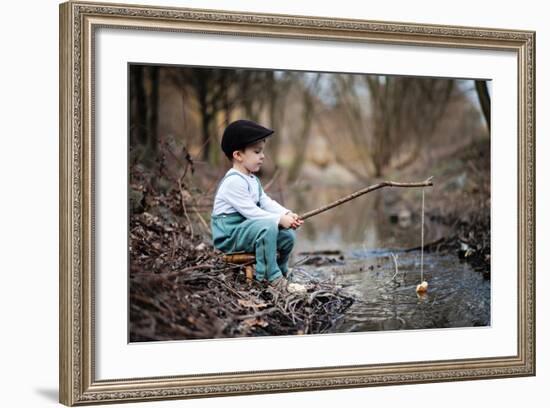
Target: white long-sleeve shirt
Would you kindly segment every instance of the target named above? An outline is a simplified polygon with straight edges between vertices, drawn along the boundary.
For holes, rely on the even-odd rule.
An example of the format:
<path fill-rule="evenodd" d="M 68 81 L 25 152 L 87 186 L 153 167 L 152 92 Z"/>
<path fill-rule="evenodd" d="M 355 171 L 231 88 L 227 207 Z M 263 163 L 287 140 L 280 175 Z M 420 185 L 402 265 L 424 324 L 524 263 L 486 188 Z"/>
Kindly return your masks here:
<path fill-rule="evenodd" d="M 255 175 L 246 175 L 233 168 L 226 173 L 226 177 L 219 186 L 214 201 L 213 210 L 212 215 L 228 214 L 237 212 L 249 219 L 269 219 L 278 224 L 281 216 L 290 211 L 282 206 L 262 191 L 261 196 L 259 193 L 259 181 Z M 232 173 L 237 173 L 236 175 L 228 176 Z"/>

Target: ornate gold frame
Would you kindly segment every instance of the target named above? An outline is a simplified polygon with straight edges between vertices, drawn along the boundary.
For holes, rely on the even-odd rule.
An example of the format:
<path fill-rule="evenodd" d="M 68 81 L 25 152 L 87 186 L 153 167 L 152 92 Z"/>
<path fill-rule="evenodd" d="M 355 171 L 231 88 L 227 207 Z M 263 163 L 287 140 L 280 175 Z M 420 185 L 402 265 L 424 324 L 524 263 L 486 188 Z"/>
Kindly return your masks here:
<path fill-rule="evenodd" d="M 535 375 L 535 32 L 527 31 L 323 18 L 115 4 L 69 2 L 60 4 L 60 309 L 60 402 L 67 405 L 154 400 L 289 391 L 328 389 L 382 385 L 525 376 Z M 97 381 L 94 375 L 94 300 L 93 201 L 94 195 L 93 164 L 93 62 L 94 30 L 104 26 L 150 30 L 180 31 L 251 36 L 259 36 L 419 45 L 513 51 L 517 53 L 518 71 L 518 293 L 518 347 L 516 355 L 488 358 L 373 365 L 329 367 L 230 374 L 197 375 L 162 378 L 135 378 Z"/>

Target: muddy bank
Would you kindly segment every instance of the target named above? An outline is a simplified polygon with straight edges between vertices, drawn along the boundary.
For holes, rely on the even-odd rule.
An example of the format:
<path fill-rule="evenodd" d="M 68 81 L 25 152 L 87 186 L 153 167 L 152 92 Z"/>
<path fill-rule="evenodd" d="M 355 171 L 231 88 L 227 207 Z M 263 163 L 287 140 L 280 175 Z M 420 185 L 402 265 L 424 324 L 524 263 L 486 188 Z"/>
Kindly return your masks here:
<path fill-rule="evenodd" d="M 353 299 L 340 287 L 329 282 L 299 276 L 301 272 L 298 268 L 293 272 L 296 278 L 306 282 L 307 293 L 283 294 L 260 282 L 247 282 L 242 266 L 225 264 L 220 253 L 209 244 L 207 232 L 189 224 L 181 203 L 186 195 L 174 190 L 167 195 L 155 194 L 143 188 L 134 186 L 141 189 L 143 212 L 134 212 L 130 219 L 130 274 L 129 279 L 130 295 L 130 342 L 166 340 L 200 339 L 253 336 L 294 335 L 329 332 L 335 321 L 353 304 Z"/>
<path fill-rule="evenodd" d="M 445 182 L 436 192 L 439 197 L 435 197 L 435 206 L 428 214 L 434 222 L 438 222 L 449 227 L 450 234 L 444 240 L 439 249 L 453 252 L 462 260 L 467 262 L 477 271 L 482 273 L 485 278 L 490 278 L 491 272 L 491 198 L 490 161 L 490 140 L 484 139 L 471 144 L 453 155 L 453 162 L 448 158 L 448 166 L 441 165 L 441 176 L 445 178 Z M 462 166 L 455 165 L 462 162 Z"/>
<path fill-rule="evenodd" d="M 466 262 L 488 279 L 491 274 L 490 254 L 491 246 L 490 146 L 490 139 L 483 139 L 470 144 L 439 159 L 429 170 L 430 175 L 434 175 L 434 187 L 426 191 L 425 206 L 425 250 L 429 252 L 443 252 L 455 254 L 460 260 Z M 420 226 L 421 208 L 421 197 L 419 191 L 409 191 L 403 192 L 389 191 L 384 200 L 387 215 L 394 223 L 409 222 Z M 409 250 L 417 250 L 421 247 L 414 245 Z M 411 174 L 425 175 L 425 170 L 420 173 L 415 172 Z M 404 222 L 401 218 L 404 212 L 406 216 Z"/>
<path fill-rule="evenodd" d="M 432 216 L 433 219 L 450 226 L 456 232 L 435 242 L 428 244 L 425 248 L 426 252 L 443 251 L 447 251 L 455 254 L 461 260 L 467 262 L 477 271 L 483 274 L 486 279 L 489 279 L 491 275 L 490 232 L 490 216 L 483 211 L 471 213 L 466 221 L 461 218 L 457 219 L 453 217 L 440 218 L 436 215 Z"/>

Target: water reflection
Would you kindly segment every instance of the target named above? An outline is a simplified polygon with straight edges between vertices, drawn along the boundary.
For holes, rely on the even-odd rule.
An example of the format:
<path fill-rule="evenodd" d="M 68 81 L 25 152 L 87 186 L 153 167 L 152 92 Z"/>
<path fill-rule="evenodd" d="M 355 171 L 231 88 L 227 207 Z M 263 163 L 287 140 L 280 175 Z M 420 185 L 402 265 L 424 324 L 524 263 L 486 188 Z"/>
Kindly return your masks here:
<path fill-rule="evenodd" d="M 317 215 L 307 220 L 298 232 L 297 248 L 295 252 L 319 250 L 346 250 L 352 247 L 360 246 L 366 248 L 407 248 L 420 246 L 420 213 L 411 211 L 405 207 L 389 206 L 383 192 L 389 190 L 378 190 Z M 318 186 L 308 190 L 296 189 L 284 205 L 298 213 L 303 213 L 338 199 L 357 190 L 360 187 L 335 187 Z M 427 218 L 425 222 L 425 241 L 429 242 L 447 234 L 446 227 L 432 222 Z M 408 214 L 409 222 L 402 222 L 398 221 L 400 213 Z"/>

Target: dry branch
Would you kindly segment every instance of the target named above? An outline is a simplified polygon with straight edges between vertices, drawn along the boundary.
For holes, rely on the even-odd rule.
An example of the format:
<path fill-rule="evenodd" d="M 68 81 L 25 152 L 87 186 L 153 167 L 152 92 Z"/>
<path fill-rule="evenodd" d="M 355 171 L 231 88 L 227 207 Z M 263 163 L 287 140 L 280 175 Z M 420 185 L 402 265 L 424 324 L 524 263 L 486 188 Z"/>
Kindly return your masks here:
<path fill-rule="evenodd" d="M 404 183 L 399 182 L 385 181 L 365 188 L 357 191 L 351 194 L 326 205 L 316 209 L 305 213 L 299 216 L 300 219 L 304 220 L 318 214 L 326 211 L 344 203 L 365 194 L 376 190 L 385 187 L 403 187 L 407 188 L 416 187 L 422 187 L 433 186 L 433 177 L 429 177 L 429 178 L 422 182 Z"/>

